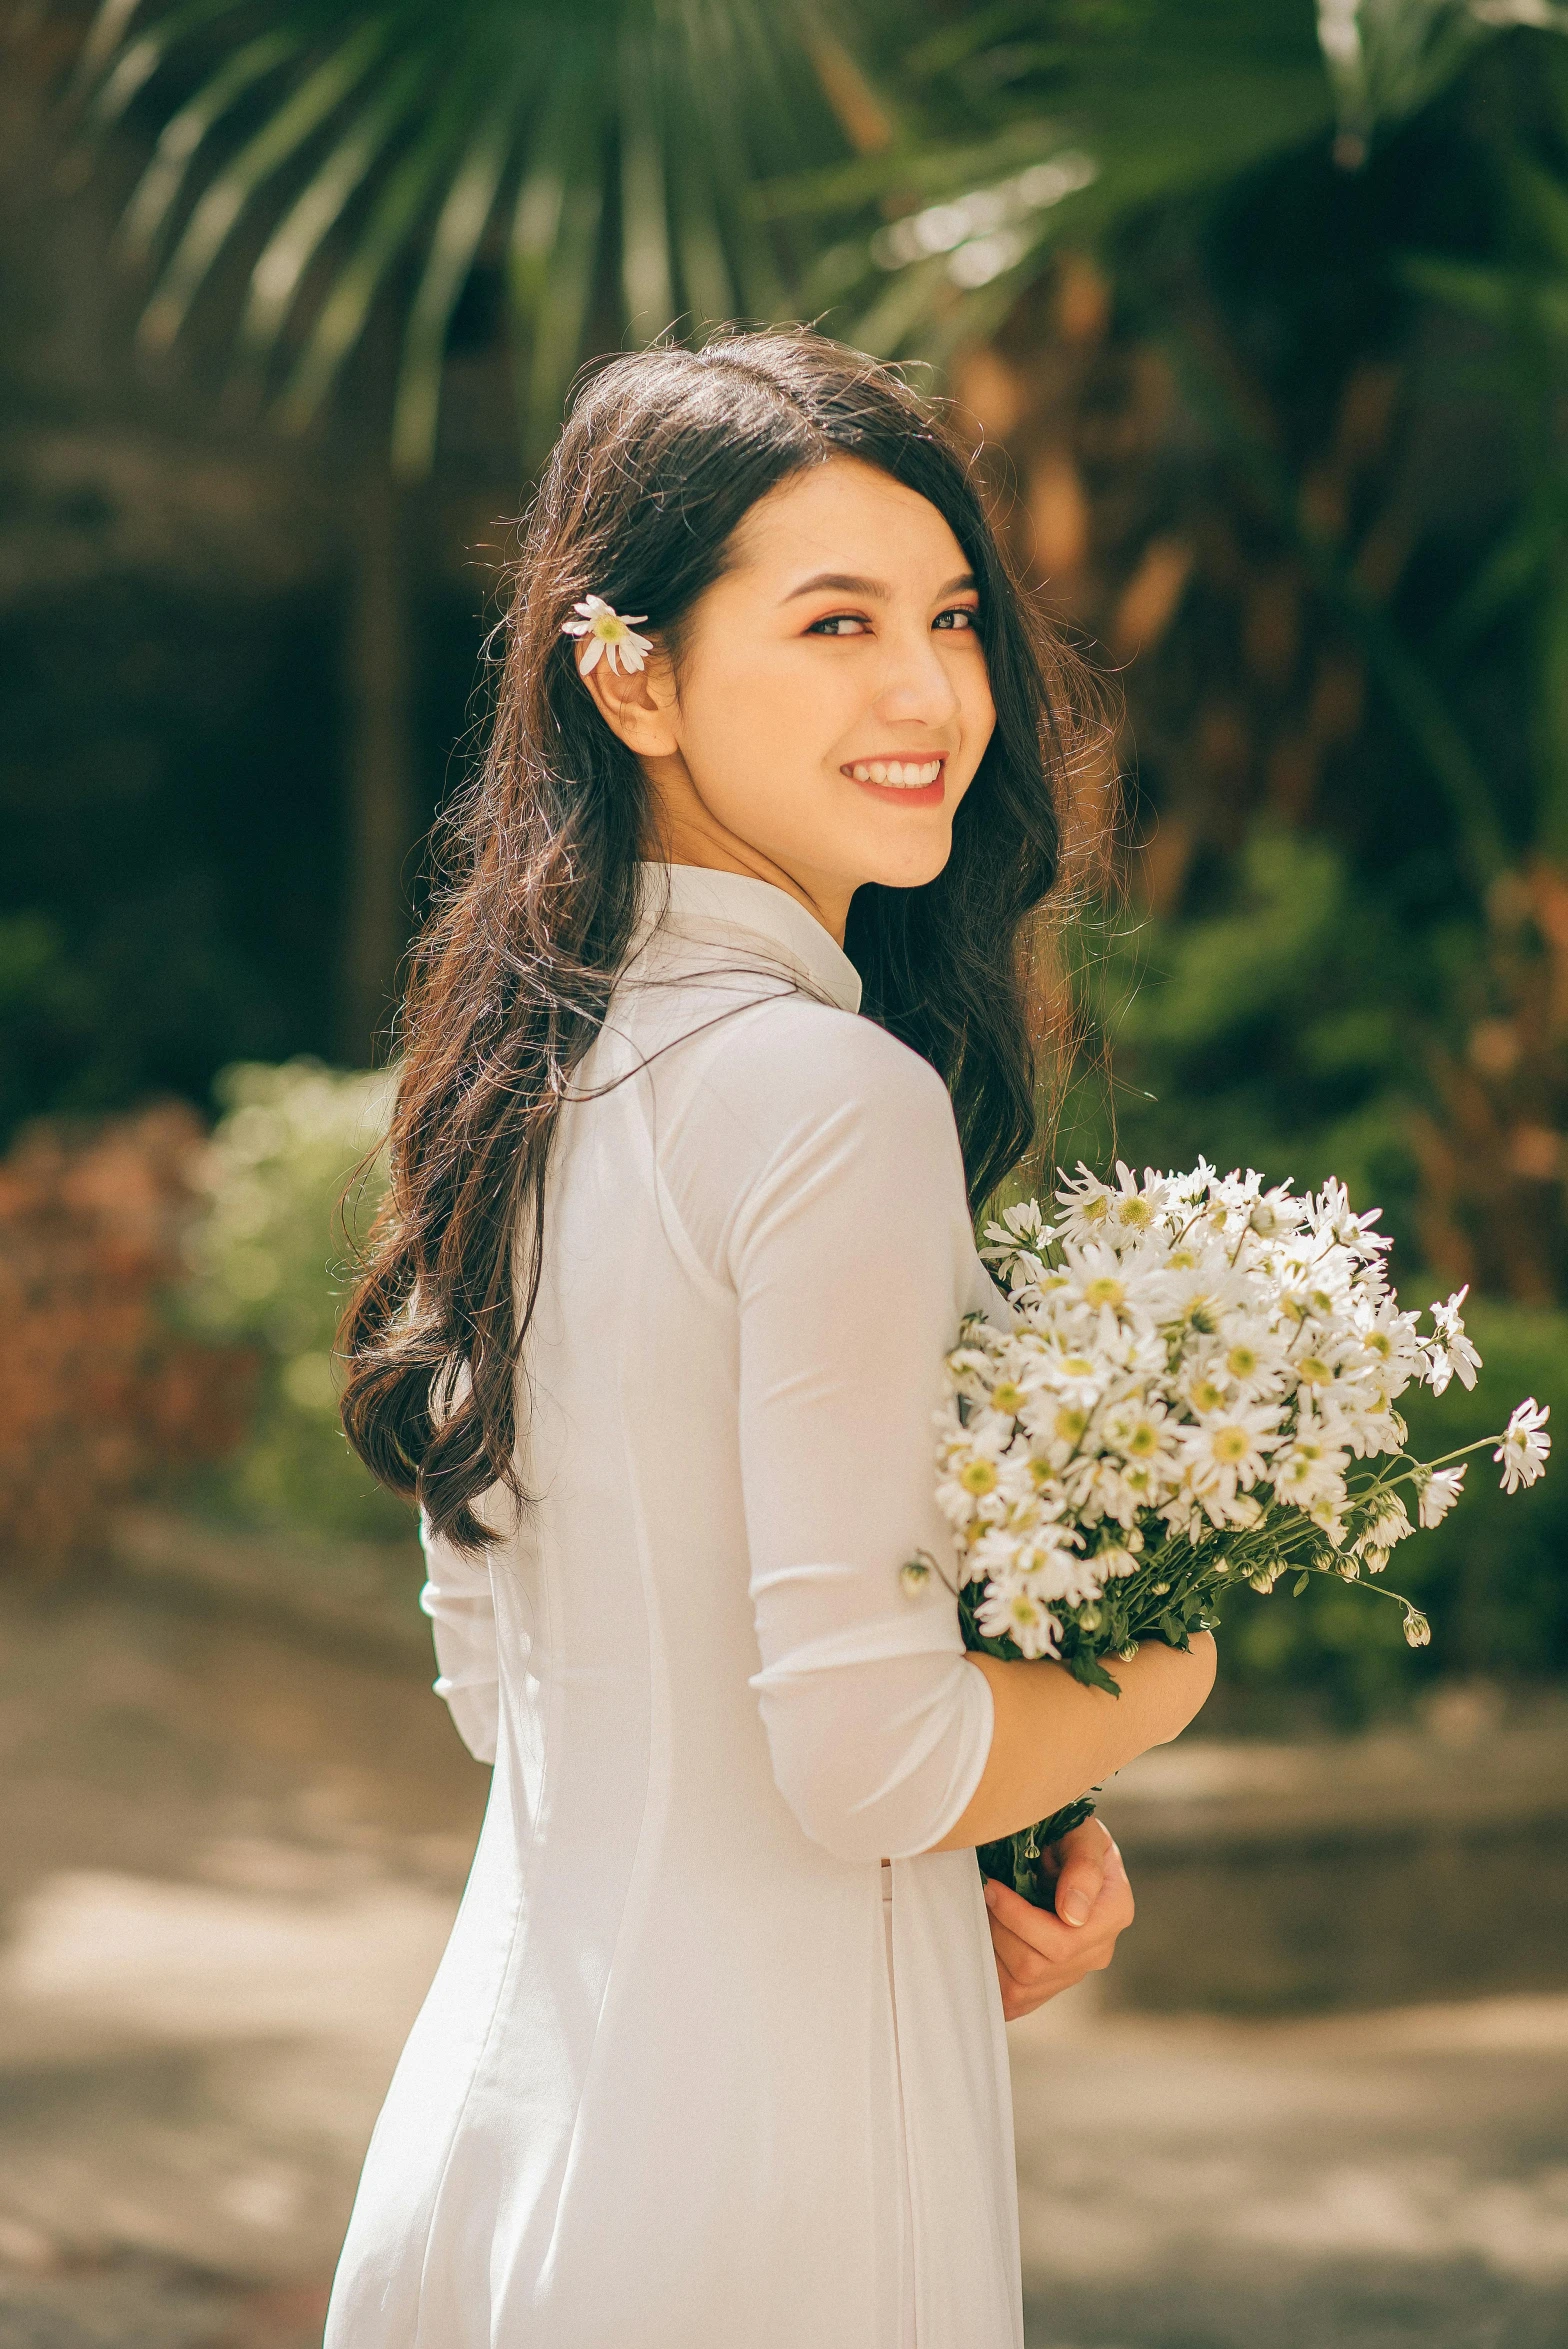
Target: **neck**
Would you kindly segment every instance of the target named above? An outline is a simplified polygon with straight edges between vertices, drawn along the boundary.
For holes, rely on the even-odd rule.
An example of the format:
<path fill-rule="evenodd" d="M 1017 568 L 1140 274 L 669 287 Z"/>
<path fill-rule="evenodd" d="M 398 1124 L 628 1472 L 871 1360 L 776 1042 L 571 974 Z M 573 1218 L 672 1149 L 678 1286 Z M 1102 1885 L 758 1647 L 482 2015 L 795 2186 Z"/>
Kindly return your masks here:
<path fill-rule="evenodd" d="M 643 760 L 651 788 L 651 842 L 647 853 L 657 861 L 743 875 L 778 887 L 802 905 L 842 949 L 853 890 L 825 875 L 791 870 L 723 825 L 701 799 L 681 758 Z M 680 770 L 678 776 L 655 772 L 667 768 Z"/>

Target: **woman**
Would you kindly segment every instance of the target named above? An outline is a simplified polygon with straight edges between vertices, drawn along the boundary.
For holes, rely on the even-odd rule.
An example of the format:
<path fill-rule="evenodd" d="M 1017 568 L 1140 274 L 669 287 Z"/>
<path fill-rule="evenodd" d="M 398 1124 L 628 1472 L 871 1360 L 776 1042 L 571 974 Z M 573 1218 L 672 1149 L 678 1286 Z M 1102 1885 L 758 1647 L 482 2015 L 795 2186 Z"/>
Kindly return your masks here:
<path fill-rule="evenodd" d="M 943 1586 L 905 1595 L 900 1564 L 947 1541 L 933 1496 L 932 1417 L 960 1315 L 1009 1310 L 976 1258 L 969 1211 L 1031 1143 L 1035 1086 L 1019 980 L 1019 936 L 1056 874 L 1054 659 L 1001 557 L 961 455 L 895 376 L 813 335 L 787 330 L 617 359 L 582 391 L 530 511 L 487 764 L 462 814 L 456 876 L 422 943 L 407 1007 L 388 1208 L 344 1333 L 349 1435 L 381 1479 L 422 1505 L 442 1694 L 495 1783 L 459 1920 L 378 2122 L 331 2302 L 328 2349 L 1012 2349 L 1023 2340 L 1004 2019 L 1105 1961 L 1132 1904 L 1102 1828 L 1071 1839 L 1053 1918 L 981 1885 L 972 1847 L 1037 1819 L 1187 1723 L 1211 1685 L 1212 1641 L 1118 1665 L 1119 1702 L 1046 1665 L 967 1657 Z"/>

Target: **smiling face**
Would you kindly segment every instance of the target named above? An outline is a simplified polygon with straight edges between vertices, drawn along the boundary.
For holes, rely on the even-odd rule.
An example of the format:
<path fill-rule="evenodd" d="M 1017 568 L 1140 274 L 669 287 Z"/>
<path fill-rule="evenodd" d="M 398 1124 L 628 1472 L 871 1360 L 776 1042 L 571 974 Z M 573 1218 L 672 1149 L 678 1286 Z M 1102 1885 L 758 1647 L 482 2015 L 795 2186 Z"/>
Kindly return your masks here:
<path fill-rule="evenodd" d="M 841 940 L 853 890 L 867 882 L 910 888 L 932 880 L 950 856 L 952 819 L 990 739 L 996 717 L 975 617 L 980 601 L 963 552 L 948 523 L 924 497 L 857 459 L 838 456 L 789 478 L 753 508 L 734 534 L 729 570 L 695 602 L 688 619 L 678 691 L 668 660 L 657 649 L 641 673 L 614 673 L 602 660 L 585 681 L 609 723 L 638 755 L 652 790 L 660 849 L 670 860 L 750 873 L 790 890 Z"/>

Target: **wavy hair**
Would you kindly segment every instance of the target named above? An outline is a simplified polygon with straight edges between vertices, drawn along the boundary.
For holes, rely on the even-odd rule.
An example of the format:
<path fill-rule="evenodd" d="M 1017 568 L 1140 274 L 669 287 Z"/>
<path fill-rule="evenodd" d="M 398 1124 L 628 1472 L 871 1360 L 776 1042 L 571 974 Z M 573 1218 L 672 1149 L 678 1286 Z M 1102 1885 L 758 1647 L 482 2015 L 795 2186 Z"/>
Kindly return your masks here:
<path fill-rule="evenodd" d="M 1059 876 L 1062 798 L 1084 700 L 1082 672 L 1030 602 L 989 522 L 974 465 L 939 414 L 889 369 L 804 328 L 725 332 L 696 350 L 661 345 L 607 362 L 583 382 L 528 512 L 501 630 L 498 685 L 484 757 L 441 828 L 432 909 L 413 950 L 399 1030 L 400 1074 L 389 1140 L 390 1182 L 339 1330 L 347 1438 L 381 1483 L 424 1508 L 433 1529 L 471 1552 L 496 1537 L 474 1506 L 493 1487 L 524 1498 L 517 1459 L 521 1355 L 539 1287 L 547 1163 L 562 1104 L 602 1022 L 637 917 L 638 865 L 656 838 L 641 765 L 604 722 L 579 676 L 562 621 L 588 592 L 646 616 L 680 670 L 683 629 L 701 595 L 724 573 L 737 527 L 758 501 L 791 476 L 839 455 L 859 458 L 925 497 L 949 524 L 973 571 L 996 726 L 955 821 L 948 865 L 923 887 L 862 886 L 853 896 L 845 948 L 864 979 L 863 1010 L 930 1062 L 950 1088 L 973 1200 L 983 1199 L 1032 1147 L 1037 1123 L 1036 1039 L 1031 1035 L 1025 953 L 1030 923 Z"/>

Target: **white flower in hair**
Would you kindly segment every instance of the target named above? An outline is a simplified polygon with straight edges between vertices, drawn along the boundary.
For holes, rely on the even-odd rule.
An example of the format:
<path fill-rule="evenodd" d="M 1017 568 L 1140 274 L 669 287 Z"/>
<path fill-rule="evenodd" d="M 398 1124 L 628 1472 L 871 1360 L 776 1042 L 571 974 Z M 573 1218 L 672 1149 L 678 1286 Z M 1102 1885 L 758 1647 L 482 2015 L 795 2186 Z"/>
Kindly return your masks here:
<path fill-rule="evenodd" d="M 630 622 L 647 618 L 643 615 L 620 616 L 605 599 L 591 594 L 573 607 L 580 617 L 563 622 L 561 631 L 569 636 L 588 639 L 578 655 L 579 672 L 586 677 L 604 655 L 612 671 L 639 672 L 653 641 L 637 632 Z"/>

